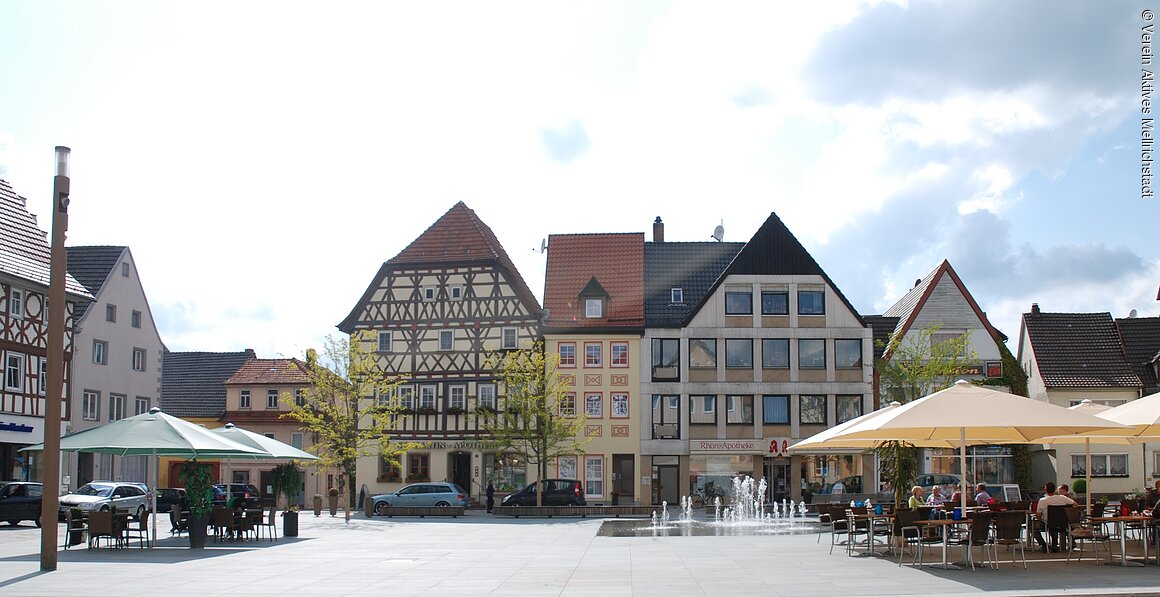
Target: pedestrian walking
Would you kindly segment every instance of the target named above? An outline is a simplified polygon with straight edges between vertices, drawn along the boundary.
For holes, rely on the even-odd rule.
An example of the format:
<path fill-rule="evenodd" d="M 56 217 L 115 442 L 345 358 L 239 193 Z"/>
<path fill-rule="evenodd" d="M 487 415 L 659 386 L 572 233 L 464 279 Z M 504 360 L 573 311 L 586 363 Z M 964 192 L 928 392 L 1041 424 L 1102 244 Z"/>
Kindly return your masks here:
<path fill-rule="evenodd" d="M 488 484 L 485 491 L 486 495 L 486 503 L 487 513 L 492 513 L 494 505 L 494 496 L 495 490 L 492 481 L 489 480 Z"/>

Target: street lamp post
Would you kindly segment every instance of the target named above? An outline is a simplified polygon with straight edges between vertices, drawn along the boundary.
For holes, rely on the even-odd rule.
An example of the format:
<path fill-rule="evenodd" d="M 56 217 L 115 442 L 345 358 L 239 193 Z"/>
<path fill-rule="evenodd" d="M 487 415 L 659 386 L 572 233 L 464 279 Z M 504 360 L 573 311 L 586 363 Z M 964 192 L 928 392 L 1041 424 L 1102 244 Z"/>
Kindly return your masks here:
<path fill-rule="evenodd" d="M 55 149 L 56 161 L 53 197 L 53 215 L 48 313 L 48 334 L 46 345 L 47 371 L 47 388 L 45 394 L 42 476 L 43 488 L 41 506 L 41 571 L 54 571 L 57 567 L 58 514 L 60 479 L 60 450 L 62 407 L 64 396 L 64 356 L 66 325 L 65 291 L 67 262 L 64 244 L 68 223 L 70 148 L 57 145 Z"/>

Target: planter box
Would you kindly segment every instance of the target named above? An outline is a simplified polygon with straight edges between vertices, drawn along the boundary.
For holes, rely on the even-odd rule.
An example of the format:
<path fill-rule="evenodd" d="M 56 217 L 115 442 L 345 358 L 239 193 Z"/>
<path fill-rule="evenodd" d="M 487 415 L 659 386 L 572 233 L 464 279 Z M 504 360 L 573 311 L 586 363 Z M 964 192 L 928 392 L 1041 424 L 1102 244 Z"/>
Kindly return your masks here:
<path fill-rule="evenodd" d="M 380 507 L 375 510 L 375 515 L 390 517 L 399 516 L 417 516 L 422 518 L 428 516 L 444 516 L 457 517 L 465 514 L 465 508 L 461 506 L 456 507 Z"/>
<path fill-rule="evenodd" d="M 577 516 L 583 518 L 589 516 L 618 518 L 622 516 L 647 517 L 660 510 L 660 506 L 639 505 L 611 506 L 499 506 L 494 509 L 494 515 L 519 517 L 524 516 L 532 517 Z"/>

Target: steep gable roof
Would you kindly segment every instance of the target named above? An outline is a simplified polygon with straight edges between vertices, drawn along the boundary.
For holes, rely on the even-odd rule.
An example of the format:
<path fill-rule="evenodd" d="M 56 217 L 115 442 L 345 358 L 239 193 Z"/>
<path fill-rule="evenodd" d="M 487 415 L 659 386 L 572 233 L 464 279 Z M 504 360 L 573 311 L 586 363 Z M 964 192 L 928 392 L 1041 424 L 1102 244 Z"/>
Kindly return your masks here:
<path fill-rule="evenodd" d="M 544 306 L 548 313 L 545 328 L 560 330 L 601 328 L 606 329 L 642 329 L 644 324 L 644 233 L 603 233 L 550 235 L 548 241 L 548 254 L 545 277 Z M 603 318 L 584 317 L 584 306 L 578 298 L 583 295 L 604 295 L 608 297 Z"/>
<path fill-rule="evenodd" d="M 25 198 L 18 196 L 7 181 L 0 179 L 0 275 L 5 274 L 31 282 L 46 288 L 50 285 L 51 251 L 46 232 L 39 229 L 36 217 L 27 210 Z M 93 299 L 91 293 L 72 276 L 66 273 L 66 292 L 77 298 Z"/>
<path fill-rule="evenodd" d="M 695 309 L 691 311 L 689 317 L 698 311 L 713 293 L 729 275 L 818 275 L 824 280 L 862 325 L 866 325 L 860 314 L 775 213 L 771 212 L 768 218 L 750 239 L 704 295 Z"/>
<path fill-rule="evenodd" d="M 255 358 L 247 361 L 228 379 L 223 383 L 227 385 L 256 384 L 302 384 L 310 382 L 306 363 L 297 359 L 259 359 Z"/>
<path fill-rule="evenodd" d="M 646 327 L 681 327 L 695 311 L 694 307 L 700 304 L 710 288 L 728 265 L 745 245 L 738 242 L 647 242 L 644 246 L 644 314 Z M 671 300 L 672 288 L 682 288 L 683 302 L 675 304 Z"/>
<path fill-rule="evenodd" d="M 1003 344 L 1006 340 L 1006 336 L 993 327 L 982 310 L 948 261 L 944 259 L 941 263 L 884 313 L 886 317 L 898 318 L 898 325 L 894 332 L 895 336 L 902 337 L 909 332 L 913 324 L 931 296 L 941 279 L 945 277 L 952 281 L 996 344 Z"/>
<path fill-rule="evenodd" d="M 1059 313 L 1033 312 L 1023 314 L 1022 321 L 1040 374 L 1046 388 L 1084 388 L 1141 387 L 1140 377 L 1128 365 L 1118 331 L 1110 313 Z"/>
<path fill-rule="evenodd" d="M 94 297 L 98 296 L 110 274 L 120 261 L 126 247 L 120 246 L 66 246 L 68 272 L 90 292 Z M 82 319 L 92 301 L 77 304 L 75 317 L 78 321 Z"/>
<path fill-rule="evenodd" d="M 161 407 L 167 413 L 181 417 L 220 417 L 225 410 L 226 400 L 225 382 L 230 378 L 248 361 L 257 357 L 252 348 L 241 352 L 166 352 L 163 357 L 161 397 Z"/>
<path fill-rule="evenodd" d="M 1140 378 L 1143 385 L 1143 394 L 1147 395 L 1160 391 L 1160 386 L 1153 363 L 1160 354 L 1160 317 L 1136 317 L 1132 318 L 1117 318 L 1115 322 L 1122 341 L 1126 360 Z"/>
<path fill-rule="evenodd" d="M 493 263 L 504 272 L 513 289 L 531 312 L 539 312 L 539 303 L 492 231 L 473 211 L 460 201 L 395 256 L 383 263 L 374 279 L 349 315 L 337 327 L 347 333 L 352 332 L 360 314 L 376 290 L 391 271 L 405 267 L 426 266 L 450 266 L 467 263 Z"/>

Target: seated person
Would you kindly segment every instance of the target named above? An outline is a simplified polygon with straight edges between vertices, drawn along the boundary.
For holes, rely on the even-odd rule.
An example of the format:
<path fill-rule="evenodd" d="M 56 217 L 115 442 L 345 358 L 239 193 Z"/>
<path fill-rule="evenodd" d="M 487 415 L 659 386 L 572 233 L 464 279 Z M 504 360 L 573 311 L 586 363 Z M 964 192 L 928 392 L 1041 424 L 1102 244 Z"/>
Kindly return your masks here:
<path fill-rule="evenodd" d="M 1068 485 L 1064 484 L 1061 484 L 1057 487 L 1056 494 L 1071 498 L 1072 496 L 1070 495 Z"/>
<path fill-rule="evenodd" d="M 946 501 L 952 506 L 956 506 L 961 504 L 962 498 L 962 493 L 960 489 L 956 485 L 956 488 L 951 495 L 951 497 Z"/>
<path fill-rule="evenodd" d="M 974 498 L 977 505 L 983 506 L 991 504 L 994 501 L 986 490 L 985 484 L 979 483 L 976 487 L 977 492 Z"/>
<path fill-rule="evenodd" d="M 945 504 L 946 500 L 941 491 L 941 486 L 935 485 L 932 490 L 932 494 L 927 499 L 926 504 L 933 506 L 941 506 Z"/>
<path fill-rule="evenodd" d="M 1046 528 L 1049 507 L 1055 505 L 1075 506 L 1076 502 L 1069 497 L 1057 494 L 1054 482 L 1048 482 L 1045 487 L 1046 494 L 1038 501 L 1036 509 L 1036 517 L 1039 523 L 1035 525 L 1034 536 L 1042 551 L 1048 551 L 1048 545 L 1044 540 L 1041 530 Z M 1061 544 L 1066 541 L 1066 535 L 1061 535 L 1061 532 L 1050 531 L 1051 551 L 1059 551 Z"/>
<path fill-rule="evenodd" d="M 921 487 L 916 485 L 912 489 L 912 494 L 908 501 L 908 508 L 912 509 L 916 509 L 920 506 L 924 505 L 926 502 L 924 498 L 924 493 Z"/>

